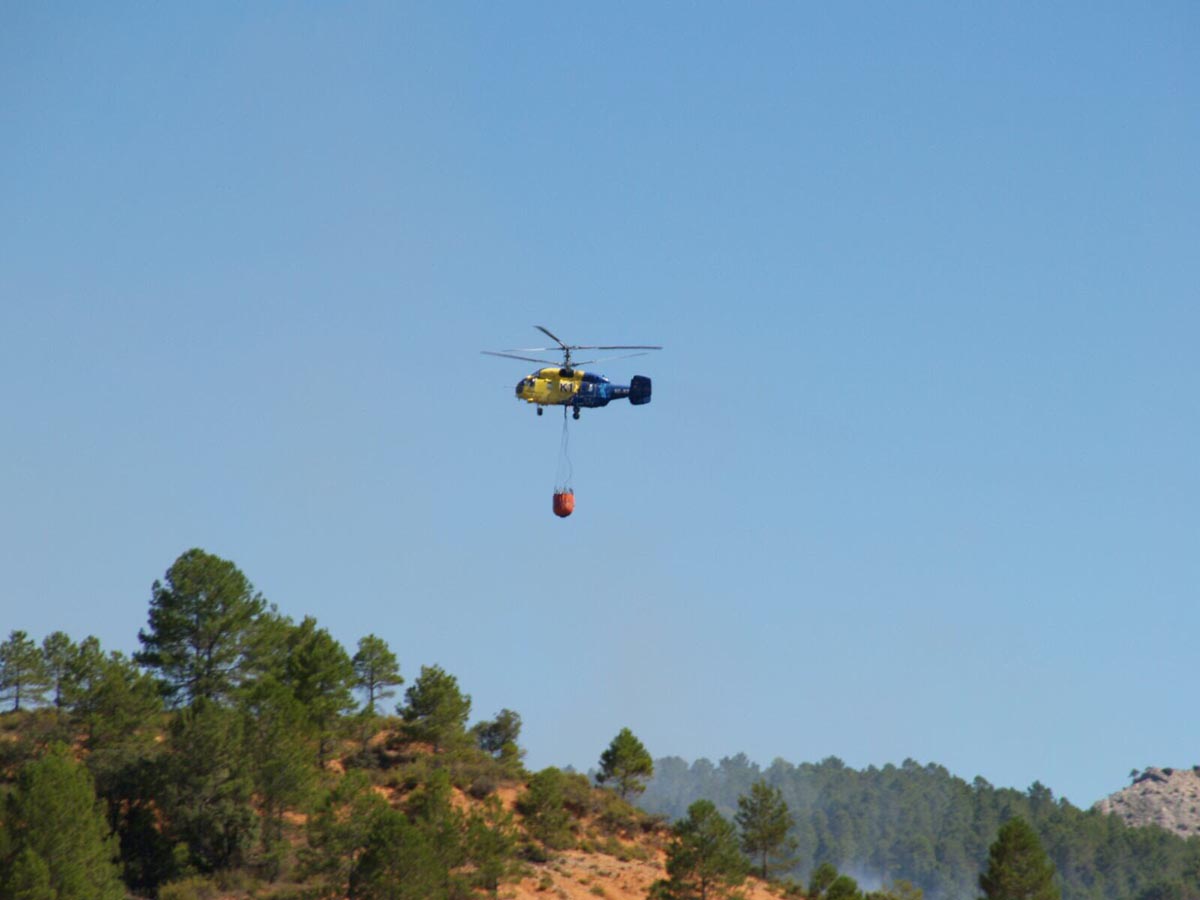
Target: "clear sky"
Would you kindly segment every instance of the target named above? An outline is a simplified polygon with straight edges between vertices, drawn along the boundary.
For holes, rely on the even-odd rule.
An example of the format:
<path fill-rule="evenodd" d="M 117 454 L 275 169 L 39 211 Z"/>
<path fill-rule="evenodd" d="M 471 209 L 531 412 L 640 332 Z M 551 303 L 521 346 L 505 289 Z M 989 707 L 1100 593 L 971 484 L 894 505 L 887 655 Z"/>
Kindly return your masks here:
<path fill-rule="evenodd" d="M 315 616 L 350 648 L 370 631 L 391 643 L 407 676 L 434 662 L 457 674 L 480 719 L 508 706 L 522 713 L 529 764 L 591 766 L 620 727 L 630 726 L 656 756 L 813 760 L 836 754 L 855 767 L 914 759 L 1022 789 L 1037 779 L 1081 806 L 1123 786 L 1131 767 L 1200 764 L 1194 689 L 1200 670 L 1200 63 L 1200 9 L 1194 3 L 546 4 L 6 4 L 0 27 L 0 631 L 94 633 L 111 649 L 135 650 L 154 580 L 194 545 L 233 560 L 283 613 Z M 481 356 L 479 350 L 540 345 L 537 323 L 576 343 L 663 343 L 663 353 L 600 367 L 613 380 L 652 376 L 654 402 L 585 413 L 572 431 L 577 513 L 561 522 L 550 511 L 561 420 L 516 402 L 512 387 L 531 365 Z"/>

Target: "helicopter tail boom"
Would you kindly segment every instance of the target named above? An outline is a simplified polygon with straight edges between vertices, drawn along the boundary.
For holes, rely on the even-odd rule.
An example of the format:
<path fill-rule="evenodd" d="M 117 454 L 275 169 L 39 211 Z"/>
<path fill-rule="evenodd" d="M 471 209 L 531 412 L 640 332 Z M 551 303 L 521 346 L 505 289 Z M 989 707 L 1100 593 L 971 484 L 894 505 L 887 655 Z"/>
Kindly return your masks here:
<path fill-rule="evenodd" d="M 643 405 L 649 403 L 651 399 L 651 378 L 643 376 L 634 376 L 631 380 L 630 393 L 629 397 L 631 405 Z"/>
<path fill-rule="evenodd" d="M 632 405 L 641 405 L 648 404 L 651 399 L 651 378 L 643 376 L 633 376 L 630 386 L 623 386 L 613 385 L 611 399 L 619 399 L 627 397 Z"/>

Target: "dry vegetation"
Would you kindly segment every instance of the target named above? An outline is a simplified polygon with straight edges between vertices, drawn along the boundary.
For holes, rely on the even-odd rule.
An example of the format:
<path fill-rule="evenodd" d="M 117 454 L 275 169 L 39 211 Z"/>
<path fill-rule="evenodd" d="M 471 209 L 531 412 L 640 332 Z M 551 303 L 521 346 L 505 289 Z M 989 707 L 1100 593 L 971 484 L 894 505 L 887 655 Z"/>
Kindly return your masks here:
<path fill-rule="evenodd" d="M 349 771 L 360 768 L 369 776 L 373 790 L 395 808 L 402 808 L 435 767 L 449 768 L 453 784 L 452 804 L 464 813 L 479 809 L 493 796 L 512 815 L 520 837 L 519 862 L 494 896 L 511 900 L 595 900 L 644 900 L 652 883 L 665 877 L 665 857 L 671 829 L 661 818 L 646 814 L 606 790 L 589 786 L 583 796 L 575 794 L 570 801 L 572 846 L 564 849 L 548 849 L 529 835 L 518 801 L 527 788 L 527 778 L 509 776 L 475 752 L 434 754 L 429 746 L 404 740 L 399 721 L 389 721 L 368 740 L 365 754 L 360 743 L 345 741 L 326 767 L 326 787 L 331 788 Z M 268 886 L 231 874 L 222 879 L 198 879 L 178 892 L 168 889 L 166 900 L 238 900 L 249 897 L 280 900 L 310 898 L 311 886 L 287 878 Z M 286 816 L 286 837 L 293 850 L 289 868 L 295 871 L 306 840 L 307 814 L 293 812 Z M 779 890 L 750 877 L 734 896 L 748 900 L 765 900 L 782 896 Z M 477 890 L 478 897 L 490 896 L 485 891 Z M 578 785 L 587 779 L 574 776 Z"/>

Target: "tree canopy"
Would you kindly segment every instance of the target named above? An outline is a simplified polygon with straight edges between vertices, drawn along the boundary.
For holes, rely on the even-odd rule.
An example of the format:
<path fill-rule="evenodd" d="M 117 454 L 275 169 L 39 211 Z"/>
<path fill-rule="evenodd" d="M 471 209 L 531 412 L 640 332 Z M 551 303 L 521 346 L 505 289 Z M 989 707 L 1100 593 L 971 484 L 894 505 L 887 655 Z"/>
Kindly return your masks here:
<path fill-rule="evenodd" d="M 8 799 L 4 828 L 16 854 L 7 873 L 0 871 L 0 882 L 7 881 L 12 895 L 41 896 L 58 900 L 121 900 L 125 895 L 117 864 L 118 848 L 101 805 L 97 800 L 91 776 L 87 769 L 71 759 L 65 747 L 60 744 L 38 759 L 23 766 L 15 793 Z"/>
<path fill-rule="evenodd" d="M 789 834 L 795 822 L 779 789 L 768 787 L 764 780 L 758 780 L 751 786 L 750 794 L 739 797 L 735 820 L 741 832 L 741 846 L 743 851 L 759 861 L 759 873 L 763 879 L 768 879 L 773 858 L 776 868 L 786 870 L 795 863 L 790 854 L 795 850 L 796 842 Z"/>
<path fill-rule="evenodd" d="M 375 712 L 375 702 L 395 695 L 390 688 L 403 684 L 404 680 L 400 673 L 397 657 L 390 649 L 387 642 L 373 634 L 360 638 L 352 661 L 356 686 L 367 693 L 367 711 L 372 714 Z"/>
<path fill-rule="evenodd" d="M 596 780 L 602 784 L 611 782 L 615 784 L 619 795 L 627 800 L 630 794 L 640 794 L 645 788 L 645 780 L 653 774 L 654 768 L 653 759 L 642 743 L 626 726 L 616 736 L 600 756 L 600 769 Z"/>
<path fill-rule="evenodd" d="M 160 581 L 153 582 L 148 628 L 137 633 L 143 648 L 136 656 L 137 662 L 159 672 L 165 695 L 175 703 L 188 704 L 198 699 L 220 700 L 228 698 L 244 678 L 248 664 L 246 654 L 252 644 L 255 623 L 266 603 L 235 564 L 199 549 L 192 549 L 179 556 Z"/>
<path fill-rule="evenodd" d="M 0 646 L 0 683 L 13 709 L 0 719 L 0 839 L 0 900 L 71 900 L 84 880 L 90 897 L 114 897 L 114 871 L 130 893 L 169 900 L 206 895 L 242 878 L 256 891 L 278 878 L 313 896 L 391 897 L 400 889 L 425 897 L 461 897 L 482 889 L 495 895 L 518 856 L 535 863 L 564 848 L 655 828 L 622 799 L 643 791 L 646 808 L 682 817 L 672 832 L 669 878 L 655 884 L 656 897 L 719 897 L 748 869 L 744 851 L 762 874 L 773 875 L 793 862 L 791 887 L 810 875 L 809 900 L 920 900 L 922 887 L 934 896 L 970 896 L 982 888 L 985 900 L 1057 900 L 1057 888 L 1067 900 L 1200 900 L 1200 836 L 1185 841 L 1160 829 L 1127 827 L 1118 817 L 1078 810 L 1037 782 L 1024 792 L 953 778 L 943 767 L 913 762 L 856 771 L 835 758 L 795 766 L 778 759 L 764 770 L 740 754 L 719 761 L 653 760 L 627 727 L 603 752 L 598 780 L 614 792 L 595 791 L 588 776 L 546 768 L 517 793 L 518 820 L 497 801 L 497 790 L 527 777 L 520 764 L 520 716 L 509 708 L 465 731 L 472 700 L 443 668 L 426 665 L 405 694 L 402 724 L 354 712 L 354 689 L 377 702 L 397 677 L 383 639 L 361 640 L 355 659 L 312 617 L 296 623 L 264 604 L 232 562 L 189 550 L 154 587 L 149 628 L 137 659 L 55 631 L 38 644 L 18 630 Z M 837 865 L 887 887 L 865 893 Z"/>
<path fill-rule="evenodd" d="M 734 826 L 719 813 L 712 801 L 698 800 L 690 806 L 686 817 L 673 827 L 674 839 L 668 849 L 666 865 L 668 878 L 651 889 L 663 900 L 707 900 L 726 896 L 729 891 L 744 881 L 749 866 L 739 850 L 738 838 Z"/>
<path fill-rule="evenodd" d="M 563 849 L 574 845 L 574 838 L 570 829 L 571 817 L 566 808 L 565 774 L 557 767 L 549 767 L 536 773 L 530 778 L 526 792 L 518 798 L 518 808 L 524 815 L 531 834 L 551 849 Z"/>
<path fill-rule="evenodd" d="M 990 848 L 987 869 L 980 875 L 979 884 L 985 900 L 1060 900 L 1060 891 L 1055 882 L 1055 868 L 1047 856 L 1034 830 L 1024 819 L 1017 817 L 1004 824 Z"/>
<path fill-rule="evenodd" d="M 300 625 L 292 628 L 286 639 L 287 653 L 282 677 L 305 711 L 309 726 L 317 741 L 319 763 L 323 768 L 338 718 L 355 707 L 352 692 L 354 673 L 351 659 L 341 645 L 311 617 L 306 617 Z"/>
<path fill-rule="evenodd" d="M 42 702 L 50 684 L 50 680 L 42 653 L 35 642 L 24 631 L 13 630 L 6 641 L 0 644 L 0 698 L 13 700 L 13 711 L 20 710 L 23 702 L 28 707 Z"/>
<path fill-rule="evenodd" d="M 514 770 L 519 769 L 521 757 L 525 754 L 518 744 L 522 723 L 520 715 L 511 709 L 502 709 L 494 719 L 478 722 L 471 730 L 480 749 L 494 758 L 505 762 Z"/>
<path fill-rule="evenodd" d="M 19 630 L 0 646 L 1 682 L 13 707 L 0 729 L 0 900 L 116 900 L 127 893 L 168 898 L 208 895 L 231 878 L 263 884 L 288 875 L 322 896 L 398 897 L 395 876 L 404 875 L 403 896 L 460 898 L 479 888 L 494 895 L 515 864 L 518 838 L 533 840 L 494 795 L 501 783 L 524 775 L 517 746 L 521 716 L 508 708 L 466 733 L 471 701 L 452 674 L 427 665 L 406 694 L 403 726 L 356 713 L 355 689 L 376 703 L 401 682 L 395 657 L 378 635 L 362 639 L 354 658 L 311 616 L 296 623 L 265 604 L 236 565 L 196 549 L 180 555 L 153 589 L 137 657 L 104 651 L 95 636 L 76 643 L 63 632 L 52 632 L 39 645 Z M 387 783 L 406 799 L 399 809 L 376 792 Z M 55 740 L 70 741 L 71 752 L 49 751 Z M 469 809 L 460 809 L 455 790 L 468 795 Z M 372 740 L 371 728 L 386 731 L 385 740 Z M 335 753 L 340 765 L 320 771 Z"/>
<path fill-rule="evenodd" d="M 779 789 L 797 823 L 789 834 L 797 840 L 797 864 L 790 874 L 805 881 L 822 862 L 881 881 L 910 882 L 930 897 L 976 897 L 979 874 L 987 864 L 989 849 L 1002 823 L 1015 816 L 1023 817 L 1035 830 L 1058 872 L 1064 900 L 1154 900 L 1178 890 L 1180 900 L 1200 900 L 1200 836 L 1183 838 L 1158 828 L 1130 827 L 1118 817 L 1078 808 L 1038 785 L 1027 791 L 995 787 L 982 778 L 967 780 L 951 775 L 943 766 L 912 761 L 855 770 L 834 756 L 820 762 L 793 764 L 780 759 L 762 768 L 740 753 L 714 762 L 701 758 L 690 764 L 676 757 L 659 759 L 639 805 L 648 811 L 674 818 L 685 815 L 688 804 L 699 798 L 711 799 L 725 816 L 736 815 L 739 800 L 759 780 Z"/>
<path fill-rule="evenodd" d="M 55 631 L 45 637 L 42 643 L 42 651 L 45 673 L 49 690 L 53 692 L 53 701 L 55 708 L 61 709 L 65 704 L 64 691 L 70 676 L 70 664 L 76 650 L 75 646 L 68 635 L 61 631 Z"/>
<path fill-rule="evenodd" d="M 413 738 L 430 743 L 435 752 L 462 741 L 466 736 L 465 725 L 470 714 L 471 698 L 460 691 L 456 677 L 436 665 L 422 666 L 418 677 L 405 693 L 406 703 L 398 709 Z"/>

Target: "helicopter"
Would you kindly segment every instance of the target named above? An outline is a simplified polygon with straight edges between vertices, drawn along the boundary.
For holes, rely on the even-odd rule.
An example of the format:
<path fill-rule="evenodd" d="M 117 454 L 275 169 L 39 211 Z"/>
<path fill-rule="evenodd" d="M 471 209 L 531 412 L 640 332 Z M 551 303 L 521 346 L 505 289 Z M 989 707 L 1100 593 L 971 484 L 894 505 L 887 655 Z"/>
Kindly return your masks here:
<path fill-rule="evenodd" d="M 627 358 L 644 355 L 644 351 L 661 350 L 662 346 L 640 345 L 568 345 L 542 325 L 535 325 L 537 329 L 553 340 L 559 346 L 544 348 L 521 348 L 503 351 L 480 351 L 488 355 L 541 363 L 544 367 L 524 377 L 515 387 L 516 398 L 536 405 L 537 415 L 542 416 L 545 406 L 562 406 L 570 408 L 575 419 L 579 419 L 581 408 L 599 408 L 616 399 L 629 398 L 631 405 L 644 405 L 651 401 L 651 378 L 643 376 L 633 376 L 629 385 L 615 385 L 601 375 L 575 367 L 604 360 L 573 361 L 572 352 L 582 350 L 637 350 L 642 352 L 604 359 Z M 555 365 L 552 361 L 519 355 L 532 352 L 542 353 L 561 352 L 563 356 L 561 364 Z"/>

